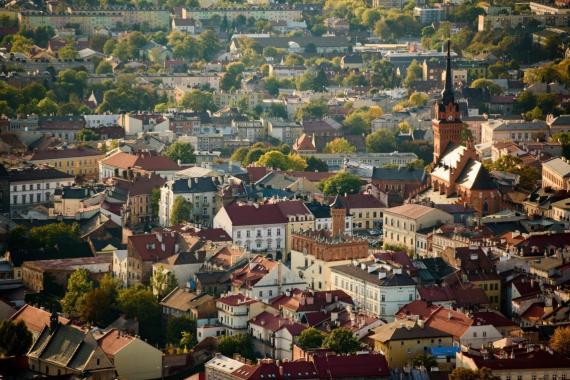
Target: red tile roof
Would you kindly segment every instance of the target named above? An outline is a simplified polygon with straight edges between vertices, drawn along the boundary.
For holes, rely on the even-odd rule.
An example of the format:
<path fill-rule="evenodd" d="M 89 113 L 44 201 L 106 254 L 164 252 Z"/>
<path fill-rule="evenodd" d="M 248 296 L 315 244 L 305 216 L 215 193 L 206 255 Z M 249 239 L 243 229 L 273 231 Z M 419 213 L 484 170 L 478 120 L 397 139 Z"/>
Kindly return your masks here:
<path fill-rule="evenodd" d="M 279 207 L 275 204 L 268 203 L 264 204 L 252 204 L 250 205 L 234 202 L 224 207 L 231 221 L 233 226 L 263 225 L 287 223 L 288 219 L 283 215 Z"/>
<path fill-rule="evenodd" d="M 167 258 L 176 253 L 175 250 L 177 238 L 177 234 L 173 232 L 171 233 L 163 233 L 136 235 L 129 236 L 128 241 L 128 249 L 133 250 L 135 254 L 139 255 L 143 261 L 149 261 L 156 262 Z"/>
<path fill-rule="evenodd" d="M 251 304 L 256 302 L 258 301 L 254 299 L 249 297 L 242 294 L 235 294 L 233 295 L 226 296 L 218 299 L 215 301 L 225 304 L 229 306 L 235 306 Z"/>
<path fill-rule="evenodd" d="M 250 182 L 256 182 L 262 178 L 268 173 L 272 170 L 265 167 L 248 166 L 247 168 L 246 166 L 246 170 L 248 174 Z"/>
<path fill-rule="evenodd" d="M 116 329 L 111 329 L 106 333 L 102 336 L 98 338 L 98 343 L 101 348 L 107 356 L 113 357 L 116 353 L 122 350 L 128 344 L 135 339 L 135 338 L 124 333 Z"/>
<path fill-rule="evenodd" d="M 389 376 L 389 370 L 387 362 L 383 355 L 376 353 L 372 353 L 349 355 L 336 355 L 330 354 L 313 357 L 314 364 L 321 378 L 333 379 L 340 378 L 362 378 L 371 377 L 376 378 Z"/>
<path fill-rule="evenodd" d="M 559 372 L 566 372 L 570 367 L 570 359 L 553 352 L 540 349 L 540 347 L 533 348 L 513 346 L 494 353 L 493 355 L 487 356 L 463 353 L 473 360 L 478 368 L 486 367 L 492 370 L 514 371 L 515 374 L 517 370 L 548 369 L 552 369 L 557 368 Z"/>
<path fill-rule="evenodd" d="M 219 228 L 204 228 L 197 232 L 195 235 L 204 240 L 215 242 L 228 242 L 233 240 L 223 229 Z"/>
<path fill-rule="evenodd" d="M 250 288 L 254 285 L 277 265 L 277 262 L 262 256 L 255 256 L 249 263 L 249 264 L 231 274 L 232 282 L 233 285 L 241 288 Z"/>
<path fill-rule="evenodd" d="M 492 325 L 496 327 L 508 327 L 513 325 L 518 326 L 517 324 L 500 313 L 492 311 L 483 311 L 481 312 L 477 312 L 473 313 L 473 319 L 480 322 L 482 324 L 488 324 Z"/>
<path fill-rule="evenodd" d="M 289 295 L 283 294 L 272 299 L 268 302 L 275 308 L 284 308 L 296 312 L 309 312 L 320 311 L 325 307 L 341 302 L 348 304 L 353 304 L 352 298 L 342 290 L 322 291 L 303 291 L 299 289 L 294 289 Z"/>
<path fill-rule="evenodd" d="M 301 334 L 301 332 L 307 328 L 307 326 L 301 324 L 285 318 L 281 317 L 278 314 L 277 316 L 265 311 L 251 319 L 249 322 L 250 325 L 255 325 L 260 326 L 265 329 L 274 332 L 276 332 L 284 328 L 286 328 L 293 336 L 297 336 Z"/>
<path fill-rule="evenodd" d="M 313 142 L 313 137 L 314 136 L 303 133 L 302 135 L 297 138 L 292 147 L 293 151 L 316 151 L 316 148 Z"/>
<path fill-rule="evenodd" d="M 23 321 L 29 330 L 34 334 L 38 334 L 42 331 L 44 327 L 50 325 L 50 317 L 51 313 L 47 311 L 40 309 L 30 305 L 25 305 L 17 311 L 10 319 L 15 322 Z M 70 320 L 59 316 L 58 319 L 60 323 L 66 325 L 70 323 Z"/>
<path fill-rule="evenodd" d="M 294 216 L 301 215 L 308 215 L 312 216 L 312 214 L 305 204 L 305 203 L 299 200 L 289 200 L 285 201 L 280 201 L 276 203 L 277 207 L 281 212 L 284 217 Z"/>
<path fill-rule="evenodd" d="M 103 164 L 121 169 L 127 169 L 136 167 L 148 171 L 172 171 L 181 169 L 178 164 L 168 157 L 147 153 L 132 154 L 124 152 L 118 152 L 107 157 L 101 161 Z"/>

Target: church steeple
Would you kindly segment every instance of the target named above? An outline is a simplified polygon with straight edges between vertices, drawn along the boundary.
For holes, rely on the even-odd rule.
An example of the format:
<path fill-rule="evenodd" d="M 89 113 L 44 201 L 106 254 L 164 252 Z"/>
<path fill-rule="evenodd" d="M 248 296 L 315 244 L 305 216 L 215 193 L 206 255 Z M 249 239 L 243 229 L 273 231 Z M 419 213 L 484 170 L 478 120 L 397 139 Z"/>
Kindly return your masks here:
<path fill-rule="evenodd" d="M 444 87 L 442 93 L 442 100 L 436 103 L 434 109 L 434 118 L 432 122 L 432 126 L 434 133 L 434 163 L 438 162 L 450 143 L 456 144 L 460 144 L 461 140 L 461 134 L 464 128 L 461 119 L 459 105 L 455 100 L 453 85 L 453 79 L 451 61 L 451 43 L 449 39 L 447 42 L 447 50 L 446 71 Z"/>
<path fill-rule="evenodd" d="M 451 40 L 447 40 L 447 49 L 446 70 L 445 83 L 444 88 L 442 92 L 442 104 L 445 105 L 455 102 L 454 96 L 453 85 L 453 80 L 451 64 Z"/>

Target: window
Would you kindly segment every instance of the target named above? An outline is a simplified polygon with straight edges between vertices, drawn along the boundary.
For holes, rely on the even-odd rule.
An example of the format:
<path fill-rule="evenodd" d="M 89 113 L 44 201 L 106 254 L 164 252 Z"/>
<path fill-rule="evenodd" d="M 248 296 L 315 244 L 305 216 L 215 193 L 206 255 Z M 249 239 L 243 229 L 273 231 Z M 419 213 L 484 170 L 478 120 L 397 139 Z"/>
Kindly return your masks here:
<path fill-rule="evenodd" d="M 250 230 L 246 231 L 246 237 L 248 237 L 249 239 L 250 235 L 250 231 L 248 231 Z"/>
<path fill-rule="evenodd" d="M 277 232 L 277 236 L 280 236 L 281 234 L 281 230 L 278 228 L 276 232 Z"/>
<path fill-rule="evenodd" d="M 477 332 L 473 332 L 473 337 L 476 338 L 477 336 Z"/>
<path fill-rule="evenodd" d="M 381 294 L 381 302 L 385 302 L 385 295 L 383 294 Z"/>
<path fill-rule="evenodd" d="M 259 291 L 258 293 L 260 298 L 261 297 L 263 296 L 263 291 Z"/>
<path fill-rule="evenodd" d="M 273 295 L 273 291 L 271 290 L 269 290 L 269 296 L 271 297 Z"/>
<path fill-rule="evenodd" d="M 413 301 L 413 294 L 411 293 L 409 293 L 409 301 Z"/>
<path fill-rule="evenodd" d="M 482 333 L 483 337 L 486 337 L 487 335 L 486 331 L 483 331 Z"/>
<path fill-rule="evenodd" d="M 267 236 L 271 236 L 272 234 L 271 229 L 267 229 Z"/>

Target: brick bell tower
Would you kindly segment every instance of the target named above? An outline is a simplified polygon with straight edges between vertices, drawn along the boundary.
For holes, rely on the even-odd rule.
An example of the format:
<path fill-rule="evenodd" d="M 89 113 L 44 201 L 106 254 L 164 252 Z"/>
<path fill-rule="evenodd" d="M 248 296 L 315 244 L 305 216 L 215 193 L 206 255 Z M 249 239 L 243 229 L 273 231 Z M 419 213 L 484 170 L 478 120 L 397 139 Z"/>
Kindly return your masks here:
<path fill-rule="evenodd" d="M 345 225 L 346 209 L 338 194 L 337 195 L 333 202 L 330 206 L 330 210 L 332 219 L 332 237 L 338 237 L 344 235 L 345 231 Z"/>
<path fill-rule="evenodd" d="M 451 65 L 451 41 L 447 40 L 447 55 L 445 85 L 442 94 L 442 100 L 435 104 L 435 116 L 432 121 L 432 125 L 434 137 L 434 163 L 438 162 L 450 143 L 460 144 L 461 140 L 461 135 L 464 127 L 462 122 L 458 104 L 455 101 L 453 87 L 453 79 Z"/>

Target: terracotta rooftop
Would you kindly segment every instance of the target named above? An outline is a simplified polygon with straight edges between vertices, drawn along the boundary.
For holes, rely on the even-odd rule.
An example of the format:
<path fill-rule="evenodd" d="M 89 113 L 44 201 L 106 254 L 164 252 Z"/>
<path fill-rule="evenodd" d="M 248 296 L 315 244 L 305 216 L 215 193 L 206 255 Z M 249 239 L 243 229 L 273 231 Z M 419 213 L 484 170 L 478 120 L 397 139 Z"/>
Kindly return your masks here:
<path fill-rule="evenodd" d="M 135 338 L 116 329 L 111 329 L 103 335 L 97 339 L 99 345 L 106 355 L 112 357 L 118 352 L 122 350 L 126 346 L 135 339 Z"/>
<path fill-rule="evenodd" d="M 45 310 L 26 304 L 15 313 L 10 319 L 15 322 L 23 321 L 27 327 L 33 334 L 37 335 L 42 331 L 44 327 L 50 325 L 50 317 L 51 313 Z M 60 316 L 58 316 L 59 323 L 66 325 L 70 323 L 70 320 Z"/>
<path fill-rule="evenodd" d="M 41 150 L 34 152 L 30 158 L 30 161 L 35 161 L 55 159 L 61 159 L 81 157 L 103 156 L 103 153 L 97 150 L 90 149 L 76 148 L 73 149 L 70 148 L 66 149 L 53 149 Z"/>

